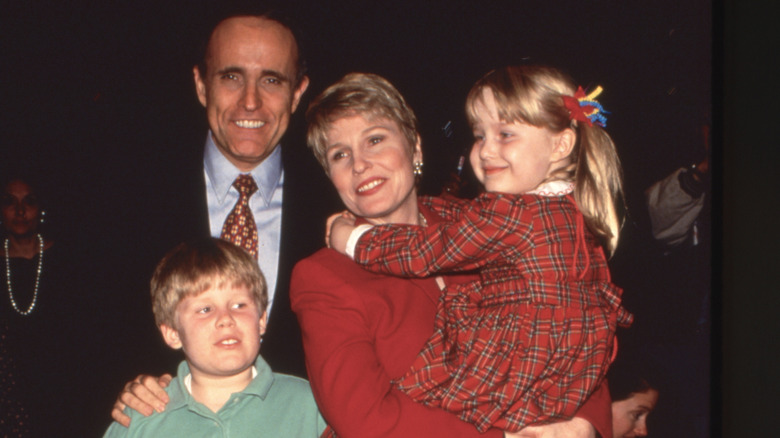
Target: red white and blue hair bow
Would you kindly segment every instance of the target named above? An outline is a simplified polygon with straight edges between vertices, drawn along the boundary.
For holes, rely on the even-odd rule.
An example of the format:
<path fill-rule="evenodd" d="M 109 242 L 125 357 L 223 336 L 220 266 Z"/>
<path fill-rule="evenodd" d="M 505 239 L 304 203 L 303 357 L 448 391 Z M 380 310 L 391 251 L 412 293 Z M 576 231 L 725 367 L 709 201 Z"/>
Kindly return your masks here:
<path fill-rule="evenodd" d="M 603 109 L 602 105 L 594 99 L 603 91 L 602 86 L 598 86 L 587 96 L 581 86 L 579 86 L 574 96 L 563 96 L 565 106 L 568 110 L 570 114 L 570 119 L 585 123 L 589 126 L 596 125 L 602 127 L 606 127 L 606 118 L 605 114 L 609 114 L 609 112 Z"/>

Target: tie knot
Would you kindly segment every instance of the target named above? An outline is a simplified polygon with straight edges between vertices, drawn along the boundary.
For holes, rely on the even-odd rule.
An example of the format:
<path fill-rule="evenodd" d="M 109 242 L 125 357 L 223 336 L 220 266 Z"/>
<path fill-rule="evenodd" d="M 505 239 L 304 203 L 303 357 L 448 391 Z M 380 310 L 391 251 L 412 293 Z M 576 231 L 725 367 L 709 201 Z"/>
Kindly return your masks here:
<path fill-rule="evenodd" d="M 238 190 L 241 195 L 245 195 L 250 196 L 256 192 L 258 188 L 254 180 L 251 175 L 245 174 L 240 174 L 236 179 L 232 185 Z"/>

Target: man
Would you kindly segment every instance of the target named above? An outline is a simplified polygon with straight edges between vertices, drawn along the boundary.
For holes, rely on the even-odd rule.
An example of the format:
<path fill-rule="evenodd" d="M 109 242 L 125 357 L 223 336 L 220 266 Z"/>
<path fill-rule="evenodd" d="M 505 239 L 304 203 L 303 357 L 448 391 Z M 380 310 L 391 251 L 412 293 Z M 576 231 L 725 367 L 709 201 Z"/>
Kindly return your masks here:
<path fill-rule="evenodd" d="M 176 157 L 178 167 L 160 187 L 166 201 L 159 219 L 159 251 L 164 252 L 181 241 L 205 235 L 230 239 L 222 230 L 242 197 L 234 183 L 240 175 L 249 175 L 258 188 L 249 196 L 248 205 L 257 230 L 256 251 L 258 263 L 268 281 L 269 297 L 269 320 L 262 350 L 270 365 L 277 371 L 306 377 L 299 327 L 289 305 L 288 290 L 290 272 L 295 263 L 323 245 L 324 217 L 333 206 L 322 200 L 320 191 L 327 186 L 325 178 L 303 144 L 281 146 L 281 141 L 308 85 L 295 36 L 288 27 L 268 16 L 230 16 L 219 22 L 211 33 L 202 61 L 192 69 L 197 97 L 206 111 L 209 129 L 202 155 Z M 312 178 L 322 178 L 322 183 L 311 182 Z"/>
<path fill-rule="evenodd" d="M 225 19 L 216 26 L 207 45 L 204 62 L 192 68 L 198 100 L 205 107 L 210 130 L 204 151 L 205 190 L 209 219 L 209 228 L 211 236 L 220 237 L 225 221 L 239 199 L 238 191 L 232 184 L 240 174 L 252 175 L 258 189 L 249 199 L 258 234 L 258 262 L 269 283 L 269 330 L 263 342 L 263 351 L 272 367 L 281 372 L 305 375 L 297 321 L 289 309 L 287 286 L 290 267 L 279 265 L 292 264 L 297 260 L 289 260 L 290 250 L 284 243 L 287 234 L 303 230 L 288 229 L 282 223 L 287 216 L 288 198 L 293 196 L 285 188 L 280 141 L 288 127 L 290 119 L 309 83 L 299 59 L 297 43 L 291 31 L 280 22 L 261 16 L 238 16 Z M 288 252 L 286 260 L 280 260 L 281 252 Z M 317 238 L 309 244 L 320 245 Z"/>
<path fill-rule="evenodd" d="M 275 371 L 306 377 L 300 330 L 296 319 L 290 308 L 288 290 L 290 273 L 295 263 L 323 245 L 324 224 L 327 202 L 323 201 L 321 190 L 328 185 L 306 147 L 281 147 L 280 142 L 308 85 L 296 40 L 290 28 L 271 16 L 234 15 L 220 21 L 211 33 L 202 61 L 192 69 L 198 99 L 205 109 L 209 126 L 203 154 L 197 161 L 189 161 L 189 157 L 177 157 L 177 168 L 161 186 L 161 197 L 166 199 L 164 210 L 160 215 L 159 246 L 166 251 L 176 243 L 206 234 L 225 238 L 223 227 L 242 196 L 234 183 L 240 175 L 250 175 L 258 189 L 249 196 L 248 205 L 257 230 L 256 252 L 258 263 L 267 280 L 269 294 L 268 327 L 262 341 L 263 356 Z M 120 420 L 123 404 L 118 401 L 112 415 Z M 314 166 L 308 169 L 302 153 Z M 129 390 L 137 382 L 130 382 L 124 389 Z M 321 184 L 311 180 L 318 177 L 324 179 Z"/>
<path fill-rule="evenodd" d="M 292 32 L 279 22 L 265 17 L 239 16 L 224 20 L 214 29 L 205 54 L 204 63 L 192 68 L 198 99 L 205 108 L 210 129 L 204 152 L 205 186 L 211 236 L 220 237 L 224 223 L 239 199 L 239 192 L 232 184 L 240 174 L 251 175 L 258 188 L 249 200 L 258 235 L 257 252 L 260 268 L 268 278 L 270 295 L 269 331 L 264 340 L 263 351 L 273 367 L 282 372 L 304 375 L 302 352 L 297 322 L 289 309 L 287 286 L 290 267 L 280 266 L 297 260 L 280 260 L 281 254 L 292 249 L 283 244 L 286 238 L 283 234 L 302 230 L 287 230 L 283 222 L 287 213 L 287 198 L 292 196 L 285 188 L 280 141 L 309 83 L 299 62 L 298 47 Z M 314 245 L 322 244 L 318 239 L 312 238 Z"/>

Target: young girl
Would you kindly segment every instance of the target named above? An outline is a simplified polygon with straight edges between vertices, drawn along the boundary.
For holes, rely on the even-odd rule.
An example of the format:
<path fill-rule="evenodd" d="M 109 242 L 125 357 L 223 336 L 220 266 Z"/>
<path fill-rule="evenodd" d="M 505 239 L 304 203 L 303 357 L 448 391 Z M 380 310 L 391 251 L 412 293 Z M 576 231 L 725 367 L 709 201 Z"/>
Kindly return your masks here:
<path fill-rule="evenodd" d="M 440 303 L 434 333 L 407 375 L 398 380 L 398 386 L 417 401 L 453 412 L 483 431 L 492 426 L 513 432 L 529 425 L 571 417 L 603 379 L 612 358 L 616 323 L 630 325 L 631 317 L 620 305 L 621 290 L 611 283 L 603 249 L 614 251 L 618 238 L 619 221 L 615 204 L 621 197 L 621 170 L 613 143 L 601 127 L 605 121 L 600 105 L 584 96 L 563 73 L 548 67 L 522 66 L 492 71 L 476 83 L 467 97 L 466 110 L 476 138 L 470 157 L 473 170 L 488 192 L 471 201 L 427 200 L 448 222 L 433 226 L 354 226 L 350 218 L 336 218 L 331 229 L 331 246 L 348 254 L 369 270 L 405 276 L 427 276 L 434 273 L 478 269 L 481 280 L 445 291 Z"/>

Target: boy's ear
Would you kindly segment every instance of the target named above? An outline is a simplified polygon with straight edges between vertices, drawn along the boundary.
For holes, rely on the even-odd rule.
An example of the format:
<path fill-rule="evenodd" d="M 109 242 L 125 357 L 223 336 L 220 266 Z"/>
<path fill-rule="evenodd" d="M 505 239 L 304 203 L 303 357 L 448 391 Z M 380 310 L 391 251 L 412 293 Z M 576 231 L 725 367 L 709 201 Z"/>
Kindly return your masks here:
<path fill-rule="evenodd" d="M 259 322 L 259 333 L 261 337 L 263 336 L 266 331 L 268 318 L 268 314 L 266 310 L 261 316 Z"/>
<path fill-rule="evenodd" d="M 167 345 L 174 349 L 178 349 L 182 348 L 182 343 L 180 339 L 179 332 L 173 328 L 165 324 L 160 324 L 160 330 L 165 341 Z"/>
<path fill-rule="evenodd" d="M 552 158 L 553 162 L 568 158 L 572 153 L 576 140 L 576 134 L 574 130 L 570 128 L 568 128 L 557 134 L 557 139 L 554 148 Z"/>

